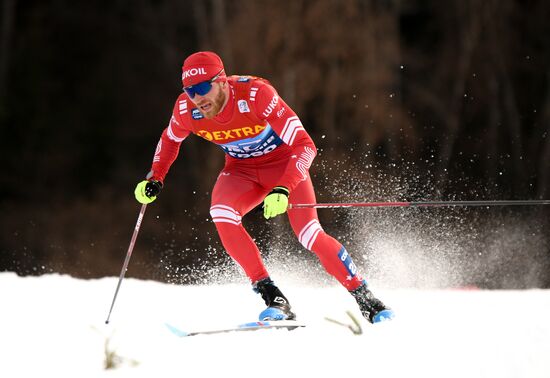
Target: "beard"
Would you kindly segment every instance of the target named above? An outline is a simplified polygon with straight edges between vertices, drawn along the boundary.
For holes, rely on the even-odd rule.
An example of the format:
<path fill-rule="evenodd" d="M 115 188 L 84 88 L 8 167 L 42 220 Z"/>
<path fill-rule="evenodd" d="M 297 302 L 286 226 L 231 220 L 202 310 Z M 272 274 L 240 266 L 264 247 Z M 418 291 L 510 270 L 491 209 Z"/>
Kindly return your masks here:
<path fill-rule="evenodd" d="M 203 115 L 205 118 L 210 119 L 214 118 L 221 111 L 226 99 L 226 96 L 223 90 L 220 89 L 218 93 L 211 103 L 211 107 L 207 110 L 203 110 L 199 105 L 199 110 Z"/>

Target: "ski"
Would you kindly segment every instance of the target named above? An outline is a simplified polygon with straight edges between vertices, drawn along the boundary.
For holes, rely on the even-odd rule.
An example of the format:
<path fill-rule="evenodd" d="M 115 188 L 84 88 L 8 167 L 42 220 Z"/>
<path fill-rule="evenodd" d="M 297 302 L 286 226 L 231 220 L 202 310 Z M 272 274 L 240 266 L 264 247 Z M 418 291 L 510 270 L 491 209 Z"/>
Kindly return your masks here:
<path fill-rule="evenodd" d="M 165 324 L 169 331 L 179 337 L 186 337 L 200 335 L 207 335 L 225 333 L 231 332 L 252 331 L 264 329 L 283 329 L 292 330 L 306 326 L 306 324 L 291 320 L 280 320 L 276 321 L 257 321 L 245 323 L 236 326 L 223 328 L 192 331 L 185 331 L 170 324 L 166 323 Z"/>

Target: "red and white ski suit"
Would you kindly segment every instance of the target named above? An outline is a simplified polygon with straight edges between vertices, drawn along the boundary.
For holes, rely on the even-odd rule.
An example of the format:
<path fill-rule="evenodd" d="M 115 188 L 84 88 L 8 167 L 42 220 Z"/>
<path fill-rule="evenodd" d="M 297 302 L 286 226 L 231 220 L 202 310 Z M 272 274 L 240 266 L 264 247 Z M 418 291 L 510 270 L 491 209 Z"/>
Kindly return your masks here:
<path fill-rule="evenodd" d="M 253 283 L 269 276 L 262 261 L 258 247 L 241 224 L 242 217 L 258 205 L 275 186 L 284 186 L 290 190 L 289 203 L 316 203 L 313 186 L 308 172 L 316 153 L 316 147 L 295 112 L 280 98 L 275 90 L 266 80 L 249 76 L 231 76 L 227 78 L 230 89 L 229 99 L 224 109 L 213 119 L 205 119 L 186 94 L 182 93 L 177 99 L 169 125 L 164 131 L 157 146 L 149 178 L 163 182 L 171 165 L 176 158 L 182 141 L 192 133 L 218 145 L 226 154 L 226 161 L 213 189 L 210 212 L 224 247 L 230 255 L 243 269 Z M 323 231 L 315 209 L 291 209 L 287 212 L 291 225 L 301 244 L 318 256 L 325 269 L 350 291 L 356 289 L 362 281 L 348 253 L 340 243 Z"/>

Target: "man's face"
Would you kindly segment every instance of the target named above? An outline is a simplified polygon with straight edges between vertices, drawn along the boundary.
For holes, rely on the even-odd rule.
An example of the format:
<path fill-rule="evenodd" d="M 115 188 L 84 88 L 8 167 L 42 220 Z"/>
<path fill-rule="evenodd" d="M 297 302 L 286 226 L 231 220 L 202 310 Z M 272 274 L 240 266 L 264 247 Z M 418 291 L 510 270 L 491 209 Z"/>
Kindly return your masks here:
<path fill-rule="evenodd" d="M 224 105 L 226 100 L 226 96 L 225 92 L 223 88 L 224 83 L 214 82 L 210 91 L 204 95 L 195 94 L 195 95 L 191 100 L 197 107 L 202 114 L 203 114 L 205 118 L 210 119 L 214 118 L 222 109 Z"/>

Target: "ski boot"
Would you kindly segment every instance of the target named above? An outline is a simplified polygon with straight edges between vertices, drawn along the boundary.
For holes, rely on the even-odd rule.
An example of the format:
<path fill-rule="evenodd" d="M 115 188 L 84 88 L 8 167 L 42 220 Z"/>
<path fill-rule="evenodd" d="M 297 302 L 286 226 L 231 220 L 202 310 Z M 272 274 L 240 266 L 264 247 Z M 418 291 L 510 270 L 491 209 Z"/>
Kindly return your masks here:
<path fill-rule="evenodd" d="M 364 282 L 360 287 L 350 292 L 357 302 L 363 316 L 371 323 L 376 323 L 393 319 L 395 315 L 393 311 L 382 303 L 379 299 L 375 298 L 372 292 L 367 288 L 367 284 Z"/>
<path fill-rule="evenodd" d="M 276 320 L 295 320 L 296 316 L 291 310 L 290 304 L 286 298 L 279 289 L 269 277 L 268 277 L 253 284 L 253 289 L 256 293 L 260 293 L 265 302 L 268 307 L 260 313 L 259 318 L 260 321 Z"/>

